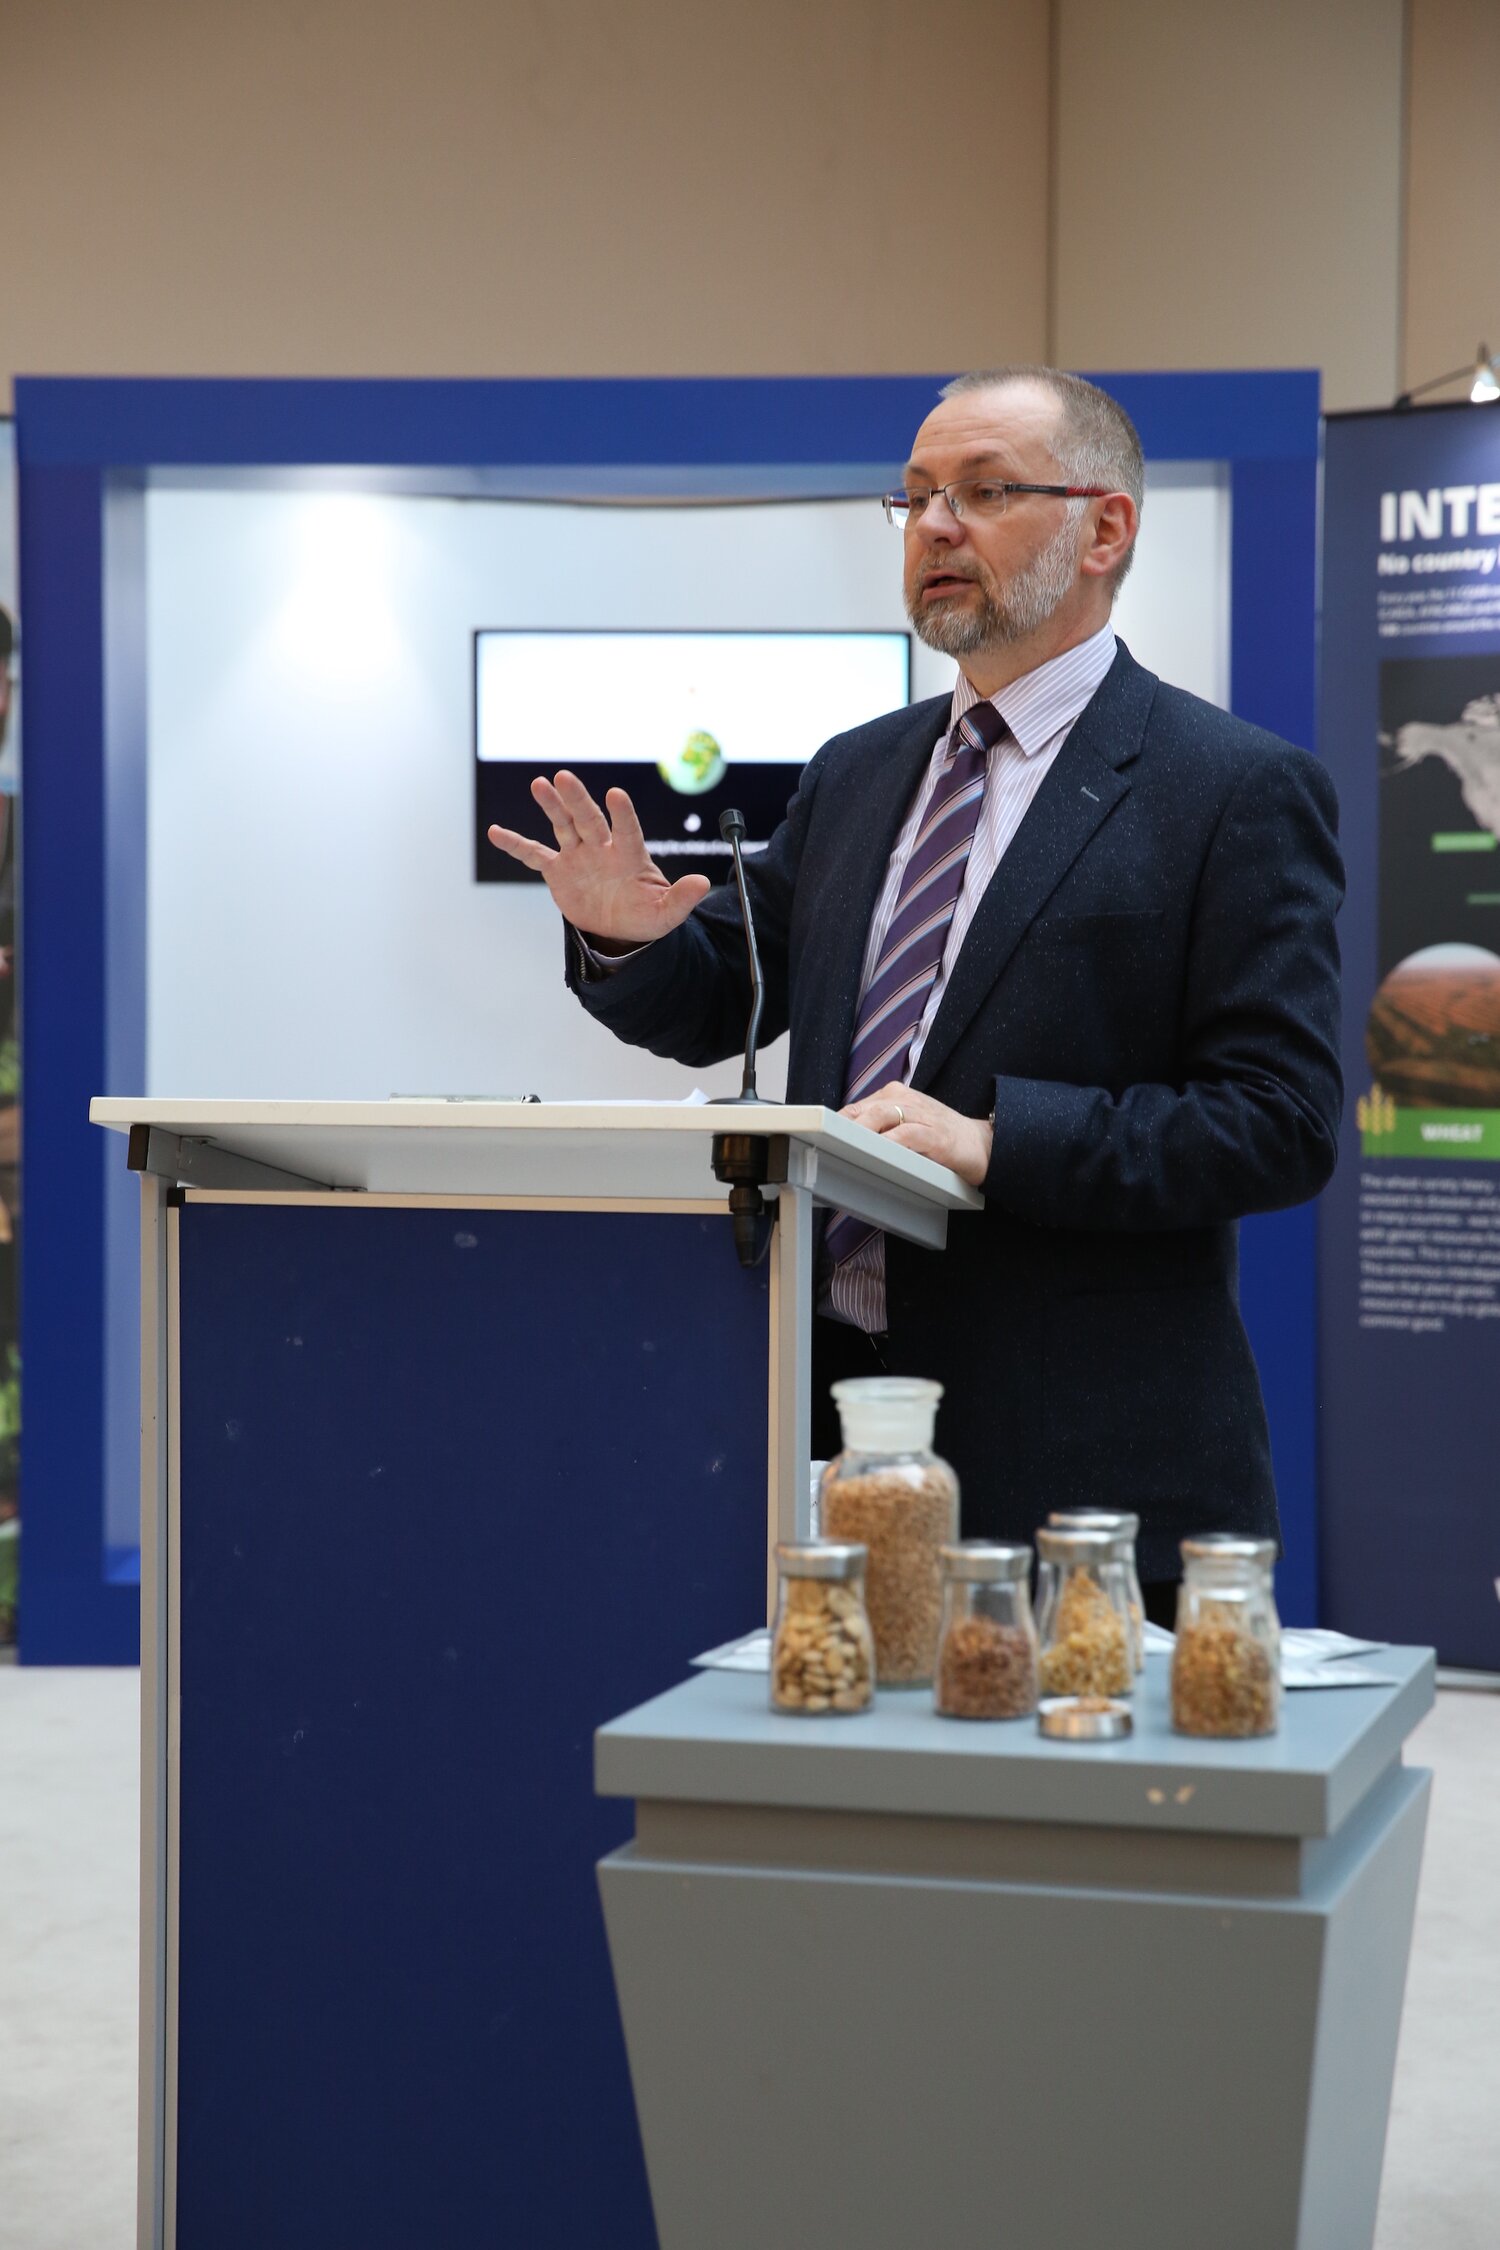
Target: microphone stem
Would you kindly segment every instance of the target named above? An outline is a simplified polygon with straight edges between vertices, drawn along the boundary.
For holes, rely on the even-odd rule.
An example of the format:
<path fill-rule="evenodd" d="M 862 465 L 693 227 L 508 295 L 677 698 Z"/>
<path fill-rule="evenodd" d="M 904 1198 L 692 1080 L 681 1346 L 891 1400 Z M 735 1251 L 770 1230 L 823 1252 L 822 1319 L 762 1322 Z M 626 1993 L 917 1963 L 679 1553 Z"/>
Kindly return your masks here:
<path fill-rule="evenodd" d="M 752 988 L 752 1004 L 747 1033 L 740 1100 L 757 1101 L 755 1070 L 760 1026 L 764 1007 L 764 982 L 742 861 L 740 840 L 737 834 L 731 837 L 735 875 L 748 949 Z"/>

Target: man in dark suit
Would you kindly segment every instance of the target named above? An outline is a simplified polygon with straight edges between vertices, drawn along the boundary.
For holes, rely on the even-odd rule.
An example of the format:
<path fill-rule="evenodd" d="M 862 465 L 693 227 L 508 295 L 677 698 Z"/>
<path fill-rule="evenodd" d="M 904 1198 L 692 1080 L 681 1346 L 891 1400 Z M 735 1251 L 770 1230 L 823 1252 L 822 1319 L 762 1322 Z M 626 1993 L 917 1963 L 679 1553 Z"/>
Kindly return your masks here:
<path fill-rule="evenodd" d="M 1314 757 L 1157 680 L 1114 640 L 1109 613 L 1135 540 L 1144 478 L 1135 430 L 1105 393 L 1054 370 L 1020 369 L 960 378 L 924 422 L 889 516 L 903 528 L 905 600 L 919 635 L 959 660 L 957 693 L 880 718 L 828 743 L 811 762 L 769 848 L 746 865 L 767 983 L 766 1036 L 789 1026 L 788 1099 L 827 1104 L 951 1168 L 984 1191 L 984 1212 L 953 1220 L 944 1252 L 923 1251 L 836 1218 L 824 1237 L 814 1355 L 816 1442 L 831 1450 L 826 1382 L 883 1369 L 941 1379 L 940 1447 L 960 1472 L 966 1533 L 1027 1538 L 1052 1507 L 1100 1505 L 1141 1513 L 1140 1567 L 1160 1611 L 1182 1534 L 1213 1528 L 1274 1535 L 1277 1515 L 1264 1409 L 1237 1302 L 1237 1219 L 1312 1197 L 1332 1173 L 1339 1117 L 1337 908 L 1343 891 L 1333 789 Z M 739 1051 L 750 999 L 735 893 L 655 869 L 624 792 L 597 806 L 574 775 L 533 784 L 557 848 L 494 829 L 490 838 L 543 875 L 569 925 L 568 980 L 585 1006 L 622 1038 L 696 1067 Z"/>

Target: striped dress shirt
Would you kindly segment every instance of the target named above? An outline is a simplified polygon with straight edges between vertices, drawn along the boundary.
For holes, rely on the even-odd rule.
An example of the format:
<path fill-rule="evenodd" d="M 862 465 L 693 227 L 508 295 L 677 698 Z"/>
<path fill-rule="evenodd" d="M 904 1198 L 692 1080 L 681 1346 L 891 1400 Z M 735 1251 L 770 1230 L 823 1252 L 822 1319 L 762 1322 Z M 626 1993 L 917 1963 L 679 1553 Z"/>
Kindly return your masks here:
<path fill-rule="evenodd" d="M 941 964 L 910 1049 L 904 1080 L 910 1082 L 977 906 L 1059 751 L 1115 660 L 1116 640 L 1108 623 L 1096 635 L 1013 682 L 990 699 L 1009 731 L 989 754 L 985 794 L 961 892 L 953 916 Z M 937 744 L 892 852 L 872 919 L 862 966 L 860 1000 L 869 985 L 896 908 L 902 874 L 941 773 L 952 753 L 952 728 L 982 698 L 961 672 L 955 687 L 948 728 Z M 886 1326 L 885 1237 L 878 1233 L 822 1280 L 819 1311 L 877 1334 Z"/>

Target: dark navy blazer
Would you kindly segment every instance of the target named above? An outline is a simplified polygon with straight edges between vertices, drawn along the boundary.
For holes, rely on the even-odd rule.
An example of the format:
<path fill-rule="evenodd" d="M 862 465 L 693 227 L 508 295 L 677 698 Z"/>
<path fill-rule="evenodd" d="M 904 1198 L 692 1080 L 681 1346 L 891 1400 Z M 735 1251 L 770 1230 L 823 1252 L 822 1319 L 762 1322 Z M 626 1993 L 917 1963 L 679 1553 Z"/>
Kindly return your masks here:
<path fill-rule="evenodd" d="M 953 1217 L 942 1253 L 887 1241 L 889 1366 L 944 1382 L 938 1442 L 961 1476 L 966 1534 L 1028 1538 L 1053 1506 L 1105 1505 L 1140 1510 L 1144 1577 L 1177 1575 L 1176 1540 L 1195 1529 L 1278 1530 L 1269 1445 L 1257 1375 L 1237 1306 L 1236 1220 L 1314 1196 L 1333 1171 L 1341 1102 L 1336 914 L 1343 890 L 1333 786 L 1315 757 L 1157 680 L 1122 648 L 1041 786 L 983 897 L 958 956 L 911 1082 L 960 1113 L 996 1119 L 983 1213 Z M 789 1027 L 788 1100 L 841 1106 L 868 928 L 893 845 L 950 707 L 944 697 L 893 713 L 830 741 L 807 766 L 782 827 L 746 868 L 767 984 L 765 1039 Z M 623 1039 L 696 1068 L 741 1050 L 750 999 L 737 896 L 723 886 L 683 926 L 598 982 L 584 982 L 570 948 L 569 981 L 586 1008 Z"/>

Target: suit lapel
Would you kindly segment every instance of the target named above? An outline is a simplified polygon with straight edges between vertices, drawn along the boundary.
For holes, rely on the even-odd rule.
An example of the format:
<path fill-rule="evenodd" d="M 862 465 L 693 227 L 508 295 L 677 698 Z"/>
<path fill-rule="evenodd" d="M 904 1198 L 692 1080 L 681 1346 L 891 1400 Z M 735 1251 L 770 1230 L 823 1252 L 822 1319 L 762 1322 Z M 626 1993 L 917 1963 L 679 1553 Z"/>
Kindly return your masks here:
<path fill-rule="evenodd" d="M 983 895 L 953 968 L 912 1081 L 919 1089 L 929 1086 L 1060 882 L 1130 787 L 1129 764 L 1138 754 L 1156 684 L 1155 676 L 1136 665 L 1122 645 L 1111 670 L 1069 734 Z"/>
<path fill-rule="evenodd" d="M 856 1017 L 863 961 L 873 915 L 895 843 L 934 747 L 949 723 L 950 699 L 943 696 L 915 708 L 885 752 L 874 751 L 858 772 L 859 803 L 844 823 L 844 834 L 825 871 L 817 936 L 818 971 L 811 983 L 814 1013 L 807 1031 L 816 1087 L 806 1096 L 834 1109 L 841 1108 Z"/>

